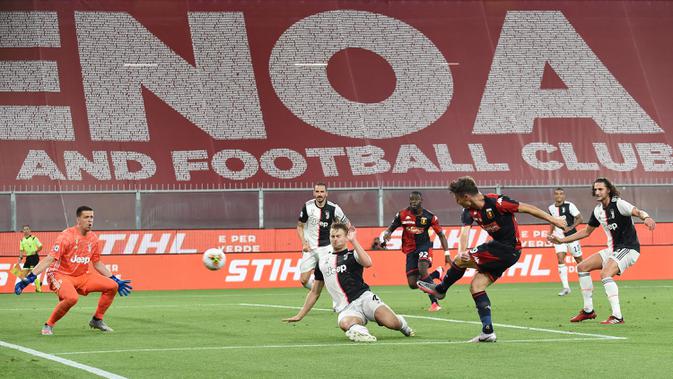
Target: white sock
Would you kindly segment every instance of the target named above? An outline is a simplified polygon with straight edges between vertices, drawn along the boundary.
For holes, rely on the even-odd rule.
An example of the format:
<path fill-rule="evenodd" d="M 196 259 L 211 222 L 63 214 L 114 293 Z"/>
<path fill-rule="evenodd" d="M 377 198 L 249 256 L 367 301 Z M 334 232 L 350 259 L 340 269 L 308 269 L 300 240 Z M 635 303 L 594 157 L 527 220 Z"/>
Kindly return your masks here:
<path fill-rule="evenodd" d="M 404 317 L 399 315 L 397 315 L 397 317 L 401 324 L 401 326 L 399 330 L 406 330 L 404 329 L 408 327 L 408 325 Z"/>
<path fill-rule="evenodd" d="M 563 288 L 569 288 L 568 277 L 568 270 L 566 265 L 564 264 L 559 264 L 558 267 L 559 276 L 562 284 Z"/>
<path fill-rule="evenodd" d="M 616 283 L 612 278 L 608 277 L 608 278 L 601 279 L 605 289 L 605 291 L 612 309 L 612 315 L 617 318 L 622 319 L 622 315 L 619 300 L 619 294 L 618 287 Z"/>
<path fill-rule="evenodd" d="M 311 275 L 307 281 L 304 285 L 304 287 L 310 290 L 312 288 L 315 278 L 314 274 L 311 274 Z"/>
<path fill-rule="evenodd" d="M 591 277 L 590 272 L 578 272 L 579 282 L 582 293 L 584 303 L 583 308 L 585 312 L 589 312 L 593 311 L 593 300 L 592 302 L 593 283 Z"/>

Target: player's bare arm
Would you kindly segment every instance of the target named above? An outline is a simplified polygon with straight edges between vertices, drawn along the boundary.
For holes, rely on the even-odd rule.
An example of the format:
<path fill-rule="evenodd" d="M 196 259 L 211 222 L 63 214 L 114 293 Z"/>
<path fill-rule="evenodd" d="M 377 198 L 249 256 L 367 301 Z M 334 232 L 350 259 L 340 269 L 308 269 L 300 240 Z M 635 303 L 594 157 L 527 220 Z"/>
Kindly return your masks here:
<path fill-rule="evenodd" d="M 288 318 L 281 320 L 289 323 L 294 322 L 299 322 L 308 314 L 319 298 L 322 290 L 324 286 L 324 282 L 320 280 L 315 280 L 310 290 L 307 294 L 305 301 L 301 309 L 295 316 Z"/>
<path fill-rule="evenodd" d="M 596 228 L 588 225 L 583 229 L 579 230 L 578 232 L 566 237 L 560 238 L 554 235 L 548 235 L 547 240 L 552 243 L 557 244 L 573 242 L 574 241 L 585 238 L 591 235 Z"/>
<path fill-rule="evenodd" d="M 443 250 L 446 252 L 449 250 L 448 242 L 445 235 L 443 231 L 439 232 L 441 233 L 437 233 L 437 235 L 440 240 L 441 245 Z"/>
<path fill-rule="evenodd" d="M 307 253 L 310 249 L 308 243 L 305 239 L 304 234 L 304 227 L 305 223 L 299 222 L 297 224 L 297 232 L 302 245 L 302 251 Z"/>
<path fill-rule="evenodd" d="M 459 233 L 458 254 L 455 260 L 466 262 L 470 260 L 468 251 L 467 253 L 468 241 L 471 227 L 470 225 L 466 225 L 461 227 L 460 234 Z"/>
<path fill-rule="evenodd" d="M 545 221 L 564 230 L 567 225 L 565 219 L 556 218 L 545 212 L 533 205 L 521 202 L 518 208 L 520 213 L 526 213 Z"/>
<path fill-rule="evenodd" d="M 101 261 L 98 261 L 93 263 L 93 267 L 102 275 L 106 277 L 110 277 L 113 275 Z"/>
<path fill-rule="evenodd" d="M 632 212 L 632 216 L 637 217 L 642 220 L 649 230 L 654 230 L 656 226 L 656 222 L 655 221 L 648 213 L 643 210 L 639 210 L 637 207 L 633 207 Z"/>
<path fill-rule="evenodd" d="M 367 252 L 364 249 L 359 242 L 356 237 L 356 232 L 353 228 L 353 230 L 349 230 L 349 232 L 347 235 L 348 240 L 351 242 L 356 253 L 355 257 L 358 263 L 364 267 L 371 267 L 373 263 L 371 258 Z"/>

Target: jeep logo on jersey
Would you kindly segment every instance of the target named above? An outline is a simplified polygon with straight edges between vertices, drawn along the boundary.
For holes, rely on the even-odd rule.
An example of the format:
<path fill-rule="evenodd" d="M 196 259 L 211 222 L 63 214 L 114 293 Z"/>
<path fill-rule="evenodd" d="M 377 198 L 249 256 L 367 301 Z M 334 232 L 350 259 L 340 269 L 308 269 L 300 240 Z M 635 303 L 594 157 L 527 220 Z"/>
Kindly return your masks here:
<path fill-rule="evenodd" d="M 88 264 L 90 261 L 90 257 L 80 257 L 76 255 L 70 259 L 70 262 L 80 264 Z"/>
<path fill-rule="evenodd" d="M 607 224 L 606 228 L 611 231 L 617 230 L 618 226 L 616 223 L 610 223 L 612 224 Z"/>
<path fill-rule="evenodd" d="M 347 266 L 344 264 L 337 266 L 336 268 L 336 272 L 338 273 L 342 273 L 347 271 Z"/>
<path fill-rule="evenodd" d="M 329 225 L 329 223 L 325 221 L 322 221 L 318 223 L 320 227 L 327 228 Z"/>

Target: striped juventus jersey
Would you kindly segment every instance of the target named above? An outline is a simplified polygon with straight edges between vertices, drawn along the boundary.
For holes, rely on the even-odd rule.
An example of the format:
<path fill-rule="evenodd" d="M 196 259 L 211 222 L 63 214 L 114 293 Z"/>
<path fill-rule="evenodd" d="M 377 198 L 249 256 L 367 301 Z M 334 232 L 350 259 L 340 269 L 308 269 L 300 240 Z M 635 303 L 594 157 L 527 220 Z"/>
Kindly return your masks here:
<path fill-rule="evenodd" d="M 356 253 L 352 250 L 347 249 L 336 253 L 332 251 L 320 258 L 314 272 L 315 280 L 324 281 L 326 287 L 333 301 L 333 308 L 335 312 L 340 312 L 349 304 L 358 298 L 365 292 L 369 290 L 369 286 L 363 281 L 363 266 L 358 263 L 355 257 Z"/>
<path fill-rule="evenodd" d="M 308 243 L 311 249 L 322 246 L 326 246 L 330 244 L 329 235 L 330 228 L 333 222 L 343 223 L 345 224 L 349 222 L 347 217 L 338 205 L 327 200 L 322 208 L 317 206 L 315 200 L 310 200 L 306 202 L 301 210 L 298 221 L 304 223 L 304 237 Z"/>
<path fill-rule="evenodd" d="M 604 208 L 602 204 L 597 204 L 587 224 L 593 227 L 602 226 L 607 236 L 607 246 L 614 251 L 623 248 L 631 249 L 640 252 L 640 246 L 636 231 L 633 223 L 631 213 L 634 207 L 633 205 L 617 197 L 613 197 L 607 207 Z"/>
<path fill-rule="evenodd" d="M 554 217 L 564 217 L 568 226 L 573 225 L 575 221 L 575 217 L 581 213 L 576 206 L 570 202 L 566 201 L 558 207 L 554 202 L 548 208 L 548 212 Z M 553 234 L 560 237 L 567 236 L 571 235 L 577 232 L 576 227 L 567 232 L 564 232 L 562 228 L 554 227 Z"/>

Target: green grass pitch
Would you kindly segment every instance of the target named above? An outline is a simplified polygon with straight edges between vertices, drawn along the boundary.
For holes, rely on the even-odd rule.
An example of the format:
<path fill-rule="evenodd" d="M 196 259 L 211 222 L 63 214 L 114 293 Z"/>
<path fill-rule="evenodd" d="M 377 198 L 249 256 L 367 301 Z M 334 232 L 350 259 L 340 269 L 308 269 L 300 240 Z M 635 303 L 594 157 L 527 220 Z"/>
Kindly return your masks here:
<path fill-rule="evenodd" d="M 0 341 L 28 348 L 129 378 L 191 378 L 248 377 L 252 378 L 351 377 L 542 377 L 670 378 L 673 374 L 673 331 L 671 313 L 673 309 L 673 281 L 618 281 L 625 325 L 599 325 L 611 312 L 600 281 L 595 283 L 594 300 L 599 319 L 576 324 L 568 323 L 581 307 L 581 294 L 575 282 L 570 296 L 558 297 L 559 284 L 496 284 L 488 289 L 498 341 L 494 344 L 471 344 L 464 342 L 478 334 L 481 328 L 467 286 L 454 286 L 442 302 L 443 311 L 427 313 L 428 299 L 422 292 L 404 287 L 377 287 L 372 290 L 398 313 L 405 316 L 418 335 L 409 338 L 371 323 L 367 326 L 379 342 L 367 344 L 350 342 L 338 328 L 326 289 L 314 310 L 299 324 L 285 324 L 281 319 L 295 314 L 307 293 L 303 288 L 193 291 L 135 292 L 127 298 L 117 298 L 104 319 L 116 331 L 104 333 L 90 329 L 88 323 L 98 298 L 98 293 L 84 298 L 56 325 L 53 336 L 40 336 L 40 329 L 56 302 L 54 294 L 0 295 Z M 91 373 L 0 345 L 0 377 L 95 377 Z"/>

